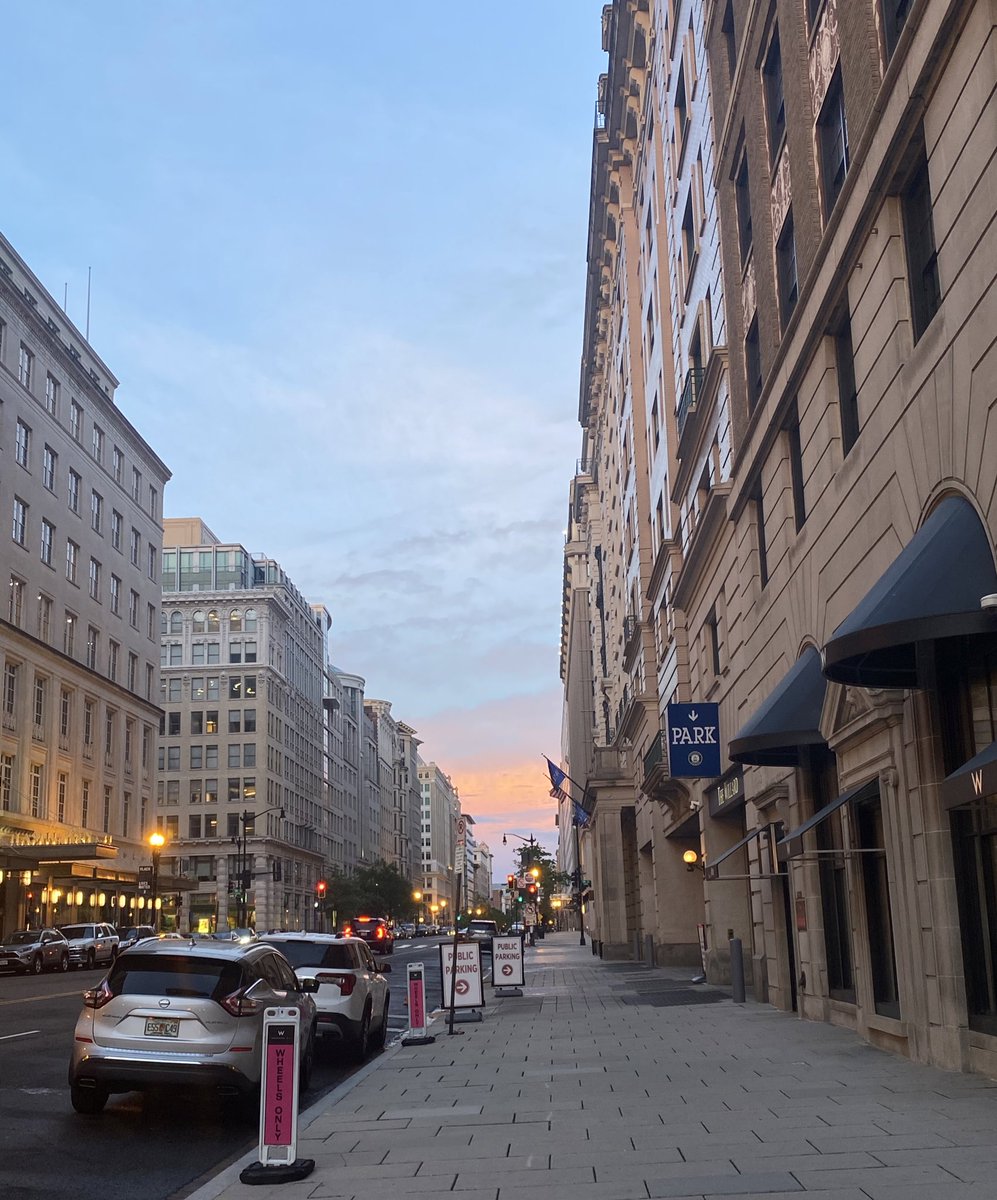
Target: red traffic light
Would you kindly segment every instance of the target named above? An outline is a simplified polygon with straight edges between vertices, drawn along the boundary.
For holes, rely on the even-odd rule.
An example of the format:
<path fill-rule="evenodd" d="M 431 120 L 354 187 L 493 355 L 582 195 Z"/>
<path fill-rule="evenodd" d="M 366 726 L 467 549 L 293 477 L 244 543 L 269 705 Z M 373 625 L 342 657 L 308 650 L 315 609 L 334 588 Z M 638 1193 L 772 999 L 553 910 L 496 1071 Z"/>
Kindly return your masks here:
<path fill-rule="evenodd" d="M 534 883 L 530 883 L 527 888 L 527 891 L 530 896 L 534 896 L 537 895 L 538 889 L 537 885 Z"/>
<path fill-rule="evenodd" d="M 315 886 L 316 893 L 320 898 L 326 895 L 328 885 L 325 880 L 319 880 Z"/>
<path fill-rule="evenodd" d="M 516 881 L 516 876 L 513 874 L 508 874 L 507 877 L 507 885 L 510 887 L 514 886 Z"/>

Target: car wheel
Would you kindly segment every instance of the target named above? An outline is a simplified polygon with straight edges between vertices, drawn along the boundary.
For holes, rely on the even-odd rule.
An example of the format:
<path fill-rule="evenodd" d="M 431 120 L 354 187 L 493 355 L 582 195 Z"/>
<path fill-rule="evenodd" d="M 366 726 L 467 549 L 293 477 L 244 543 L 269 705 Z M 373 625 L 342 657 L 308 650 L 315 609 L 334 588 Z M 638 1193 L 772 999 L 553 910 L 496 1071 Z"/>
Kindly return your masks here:
<path fill-rule="evenodd" d="M 369 1005 L 365 1008 L 360 1025 L 353 1042 L 353 1057 L 356 1062 L 361 1063 L 367 1058 L 370 1050 L 370 1039 L 371 1009 Z"/>
<path fill-rule="evenodd" d="M 71 1100 L 72 1106 L 76 1112 L 85 1115 L 95 1115 L 100 1113 L 105 1107 L 108 1097 L 107 1089 L 99 1086 L 91 1088 L 83 1088 L 73 1083 L 71 1087 Z"/>
<path fill-rule="evenodd" d="M 31 961 L 30 968 L 31 973 L 35 975 L 41 975 L 43 968 L 43 963 L 40 955 L 36 955 Z"/>
<path fill-rule="evenodd" d="M 305 1093 L 310 1085 L 315 1056 L 316 1042 L 316 1036 L 313 1027 L 307 1042 L 300 1066 L 299 1081 L 299 1094 Z"/>
<path fill-rule="evenodd" d="M 87 951 L 86 962 L 87 969 L 93 969 L 95 965 L 95 953 L 92 948 Z"/>
<path fill-rule="evenodd" d="M 69 958 L 68 953 L 63 953 L 60 958 L 59 963 L 59 970 L 66 973 L 69 969 Z"/>
<path fill-rule="evenodd" d="M 388 1030 L 390 995 L 386 996 L 381 1022 L 373 1043 L 375 1049 L 383 1049 L 386 1043 Z"/>

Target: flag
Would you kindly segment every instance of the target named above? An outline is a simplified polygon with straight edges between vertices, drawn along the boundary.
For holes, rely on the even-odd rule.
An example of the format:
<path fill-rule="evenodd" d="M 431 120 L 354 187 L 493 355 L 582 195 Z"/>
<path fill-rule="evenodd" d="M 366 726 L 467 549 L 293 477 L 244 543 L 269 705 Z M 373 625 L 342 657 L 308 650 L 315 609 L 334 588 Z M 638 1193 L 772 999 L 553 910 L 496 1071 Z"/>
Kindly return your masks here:
<path fill-rule="evenodd" d="M 565 773 L 553 763 L 550 759 L 545 757 L 548 767 L 552 789 L 550 793 L 551 797 L 560 800 L 568 800 L 567 794 L 562 787 L 567 777 Z"/>
<path fill-rule="evenodd" d="M 584 829 L 588 827 L 589 815 L 581 805 L 576 800 L 573 805 L 574 813 L 574 822 L 577 827 Z"/>

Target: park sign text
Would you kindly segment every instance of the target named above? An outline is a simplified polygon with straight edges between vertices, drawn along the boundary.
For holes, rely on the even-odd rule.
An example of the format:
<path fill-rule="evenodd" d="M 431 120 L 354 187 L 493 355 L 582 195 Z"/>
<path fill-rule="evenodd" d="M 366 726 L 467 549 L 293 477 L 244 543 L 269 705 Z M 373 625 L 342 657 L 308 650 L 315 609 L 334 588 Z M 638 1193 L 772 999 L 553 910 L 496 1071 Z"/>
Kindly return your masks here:
<path fill-rule="evenodd" d="M 669 773 L 671 777 L 702 778 L 717 778 L 721 773 L 721 764 L 719 730 L 719 707 L 717 703 L 675 703 L 667 705 Z"/>

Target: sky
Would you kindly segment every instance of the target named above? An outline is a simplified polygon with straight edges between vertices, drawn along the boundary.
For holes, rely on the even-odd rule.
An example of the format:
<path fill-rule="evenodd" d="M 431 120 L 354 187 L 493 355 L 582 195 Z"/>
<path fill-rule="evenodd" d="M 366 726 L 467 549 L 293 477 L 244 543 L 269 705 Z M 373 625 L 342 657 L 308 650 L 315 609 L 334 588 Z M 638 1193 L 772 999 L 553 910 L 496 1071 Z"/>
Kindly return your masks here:
<path fill-rule="evenodd" d="M 601 0 L 392 0 L 377 6 L 340 0 L 34 0 L 4 7 L 5 92 L 23 98 L 0 129 L 0 228 L 81 330 L 87 325 L 87 270 L 91 270 L 90 343 L 120 381 L 117 404 L 172 471 L 164 515 L 201 517 L 219 537 L 276 558 L 309 600 L 326 604 L 333 616 L 330 657 L 419 733 L 423 755 L 450 774 L 504 878 L 520 836 L 534 835 L 552 851 L 557 838 L 542 755 L 559 756 L 562 695 L 559 674 L 562 556 L 568 489 L 581 442 L 577 418 L 593 119 L 598 74 L 607 68 L 600 46 Z"/>

